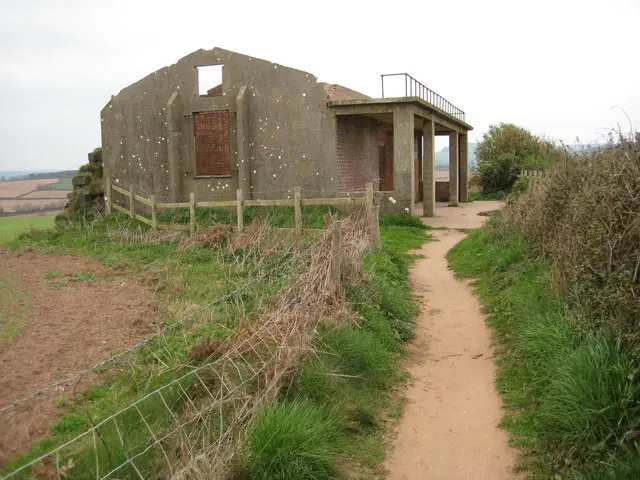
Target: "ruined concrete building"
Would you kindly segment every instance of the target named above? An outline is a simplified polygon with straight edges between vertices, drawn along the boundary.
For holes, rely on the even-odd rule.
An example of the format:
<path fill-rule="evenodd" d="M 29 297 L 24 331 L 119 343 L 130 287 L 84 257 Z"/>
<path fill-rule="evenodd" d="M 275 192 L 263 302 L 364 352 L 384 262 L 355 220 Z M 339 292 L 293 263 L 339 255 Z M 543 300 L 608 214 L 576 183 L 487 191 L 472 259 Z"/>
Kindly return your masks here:
<path fill-rule="evenodd" d="M 434 215 L 434 135 L 447 135 L 450 142 L 450 205 L 467 200 L 467 133 L 472 127 L 466 123 L 463 112 L 406 74 L 399 77 L 404 83 L 404 95 L 385 99 L 383 75 L 383 98 L 372 98 L 341 86 L 319 83 L 312 74 L 218 48 L 199 50 L 125 88 L 111 99 L 101 112 L 104 171 L 114 184 L 127 189 L 131 184 L 139 195 L 154 195 L 167 201 L 182 201 L 195 191 L 197 201 L 236 198 L 236 189 L 242 189 L 245 198 L 287 198 L 294 186 L 300 186 L 304 197 L 331 197 L 364 189 L 365 183 L 372 182 L 381 199 L 381 210 L 389 212 L 411 211 L 414 203 L 424 200 L 424 215 Z"/>

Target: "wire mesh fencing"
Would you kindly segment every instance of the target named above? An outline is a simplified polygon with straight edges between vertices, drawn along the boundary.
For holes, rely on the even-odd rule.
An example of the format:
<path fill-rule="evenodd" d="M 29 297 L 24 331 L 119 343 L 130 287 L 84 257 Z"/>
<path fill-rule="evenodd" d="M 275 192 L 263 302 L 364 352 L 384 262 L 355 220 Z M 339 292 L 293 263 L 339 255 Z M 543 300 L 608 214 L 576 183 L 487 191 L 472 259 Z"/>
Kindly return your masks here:
<path fill-rule="evenodd" d="M 191 348 L 190 363 L 175 377 L 100 420 L 91 419 L 91 426 L 82 433 L 53 448 L 45 449 L 41 455 L 28 457 L 1 474 L 3 479 L 52 478 L 140 478 L 194 478 L 204 471 L 214 479 L 228 474 L 246 434 L 246 426 L 261 408 L 276 397 L 281 387 L 302 357 L 312 348 L 312 339 L 319 318 L 329 310 L 336 311 L 335 289 L 330 288 L 332 266 L 335 262 L 335 235 L 327 231 L 309 251 L 307 266 L 291 285 L 284 287 L 273 302 L 262 311 L 257 319 L 244 319 L 227 337 L 202 339 Z M 341 235 L 341 250 L 349 254 L 337 257 L 343 268 L 343 277 L 355 275 L 361 254 L 368 244 L 366 230 L 363 224 L 346 220 L 347 227 Z"/>

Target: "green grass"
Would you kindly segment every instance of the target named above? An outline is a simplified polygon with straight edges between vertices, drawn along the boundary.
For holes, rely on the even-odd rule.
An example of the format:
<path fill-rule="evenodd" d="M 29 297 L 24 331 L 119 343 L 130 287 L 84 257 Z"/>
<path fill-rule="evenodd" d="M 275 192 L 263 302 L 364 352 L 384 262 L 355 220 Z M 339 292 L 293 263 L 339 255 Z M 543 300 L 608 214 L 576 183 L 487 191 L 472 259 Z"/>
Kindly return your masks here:
<path fill-rule="evenodd" d="M 403 353 L 403 342 L 413 336 L 417 309 L 408 279 L 408 267 L 415 257 L 405 252 L 417 249 L 429 238 L 423 226 L 399 226 L 392 223 L 382 227 L 383 249 L 367 253 L 365 261 L 370 277 L 346 293 L 357 314 L 357 322 L 334 330 L 328 325 L 320 327 L 316 341 L 319 355 L 307 358 L 277 403 L 264 410 L 251 431 L 249 447 L 241 468 L 257 478 L 336 478 L 346 463 L 366 474 L 377 469 L 384 456 L 385 422 L 402 410 L 402 402 L 394 397 L 394 390 L 404 378 L 397 364 Z M 81 254 L 97 258 L 120 275 L 148 284 L 157 294 L 164 324 L 174 323 L 178 317 L 292 257 L 279 251 L 266 254 L 250 246 L 231 252 L 223 245 L 177 248 L 177 244 L 143 243 L 134 240 L 149 229 L 116 213 L 100 221 L 57 230 L 28 232 L 8 244 L 13 248 L 32 247 L 48 253 Z M 301 272 L 302 266 L 294 263 L 276 277 L 246 288 L 239 297 L 196 316 L 185 327 L 171 331 L 129 357 L 121 369 L 110 369 L 100 382 L 70 401 L 59 401 L 61 419 L 51 427 L 52 436 L 39 441 L 28 454 L 10 464 L 16 467 L 70 439 L 123 406 L 192 369 L 198 363 L 189 358 L 191 347 L 203 339 L 223 339 L 233 330 L 238 319 L 249 315 Z M 97 429 L 98 451 L 93 450 L 92 438 L 64 449 L 60 456 L 62 465 L 71 457 L 74 466 L 69 472 L 73 478 L 96 477 L 96 456 L 102 471 L 142 451 L 150 444 L 147 426 L 134 409 L 119 416 L 117 425 L 110 421 Z M 171 428 L 171 419 L 166 413 L 165 401 L 175 413 L 187 407 L 183 389 L 195 398 L 204 394 L 199 383 L 186 380 L 163 392 L 163 399 L 154 394 L 137 405 L 155 433 Z M 165 465 L 162 450 L 155 446 L 135 463 L 142 471 L 161 476 Z M 198 432 L 215 431 L 228 420 L 215 414 L 193 426 Z M 44 275 L 53 282 L 91 281 L 88 275 L 69 277 L 52 270 Z M 326 210 L 319 209 L 306 225 L 323 225 Z M 320 391 L 309 387 L 316 381 L 332 396 L 319 395 Z M 135 476 L 135 470 L 117 471 L 119 479 Z M 128 443 L 126 451 L 121 448 L 117 426 Z M 279 225 L 288 222 L 288 212 L 280 213 Z M 180 438 L 169 438 L 164 445 L 179 444 Z"/>
<path fill-rule="evenodd" d="M 19 278 L 4 272 L 0 269 L 0 345 L 5 345 L 9 343 L 19 334 L 27 319 L 32 305 L 32 294 L 21 285 Z"/>
<path fill-rule="evenodd" d="M 73 188 L 72 182 L 72 178 L 61 178 L 55 183 L 44 185 L 39 185 L 36 189 L 42 191 L 61 190 L 72 190 Z"/>
<path fill-rule="evenodd" d="M 335 467 L 339 452 L 336 440 L 339 434 L 339 417 L 331 410 L 305 400 L 296 400 L 289 402 L 277 402 L 265 408 L 257 421 L 251 428 L 248 435 L 249 447 L 249 455 L 246 469 L 249 477 L 253 480 L 330 479 L 335 477 L 336 471 Z"/>
<path fill-rule="evenodd" d="M 294 228 L 295 224 L 294 207 L 249 207 L 244 210 L 243 218 L 245 227 L 249 225 L 256 219 L 265 219 L 271 226 L 283 228 Z M 338 208 L 325 206 L 311 206 L 302 209 L 302 220 L 303 228 L 325 228 L 327 219 L 331 216 L 341 218 L 345 216 Z M 196 222 L 199 226 L 219 223 L 237 225 L 237 218 L 235 209 L 208 208 L 197 208 L 196 213 Z M 158 221 L 162 224 L 172 223 L 189 225 L 189 209 L 177 209 L 176 211 L 158 214 Z"/>
<path fill-rule="evenodd" d="M 487 312 L 498 350 L 499 370 L 497 385 L 508 411 L 503 422 L 512 435 L 512 442 L 523 450 L 523 467 L 534 478 L 553 478 L 556 474 L 563 478 L 639 478 L 640 465 L 634 444 L 635 429 L 640 426 L 640 388 L 637 363 L 608 331 L 593 331 L 570 307 L 566 299 L 557 295 L 552 287 L 551 270 L 536 248 L 523 240 L 497 217 L 492 219 L 485 227 L 472 232 L 449 253 L 450 265 L 460 277 L 478 279 L 473 283 Z M 626 473 L 619 477 L 617 470 Z"/>
<path fill-rule="evenodd" d="M 31 228 L 44 229 L 52 228 L 54 224 L 55 215 L 49 216 L 12 217 L 6 217 L 0 218 L 0 246 L 5 245 L 9 243 L 26 230 Z"/>
<path fill-rule="evenodd" d="M 480 192 L 470 192 L 468 196 L 469 202 L 478 201 L 506 200 L 507 195 L 504 193 L 493 193 L 489 194 Z"/>
<path fill-rule="evenodd" d="M 299 455 L 287 455 L 296 447 L 297 439 L 288 431 L 303 428 L 313 432 L 322 428 L 325 416 L 319 420 L 311 417 L 300 426 L 289 427 L 283 432 L 274 426 L 267 442 L 252 443 L 244 470 L 255 471 L 265 463 L 253 460 L 265 450 L 269 450 L 269 471 L 288 473 L 255 478 L 343 478 L 347 470 L 350 477 L 367 478 L 381 474 L 381 463 L 385 455 L 385 438 L 388 423 L 401 414 L 404 403 L 396 391 L 406 377 L 399 364 L 404 352 L 404 342 L 414 337 L 415 317 L 419 311 L 409 281 L 409 266 L 416 256 L 406 253 L 420 248 L 429 237 L 422 224 L 405 218 L 410 216 L 397 216 L 397 220 L 389 217 L 381 229 L 383 246 L 380 250 L 367 252 L 364 265 L 370 274 L 369 279 L 348 290 L 347 296 L 356 314 L 355 322 L 337 327 L 333 324 L 321 325 L 315 340 L 316 353 L 306 358 L 299 367 L 296 374 L 277 405 L 295 405 L 300 403 L 307 408 L 329 413 L 333 423 L 337 420 L 337 434 L 331 445 L 339 454 L 315 455 L 308 449 L 309 467 L 314 469 L 311 477 L 297 476 Z M 273 417 L 272 407 L 268 407 L 258 420 L 259 425 L 264 416 Z M 322 468 L 316 468 L 315 460 L 322 460 Z"/>
<path fill-rule="evenodd" d="M 285 285 L 293 281 L 304 268 L 302 261 L 292 256 L 287 244 L 281 249 L 263 252 L 254 244 L 231 251 L 223 244 L 195 246 L 182 249 L 175 243 L 147 243 L 136 240 L 149 229 L 119 213 L 99 221 L 85 224 L 80 223 L 61 229 L 27 231 L 7 244 L 12 248 L 32 248 L 51 254 L 73 254 L 94 257 L 113 269 L 108 275 L 125 278 L 147 285 L 156 295 L 153 300 L 162 324 L 169 325 L 266 272 L 279 268 L 263 280 L 247 286 L 232 298 L 213 307 L 203 309 L 182 326 L 168 331 L 105 372 L 98 383 L 85 392 L 78 392 L 72 402 L 60 402 L 61 419 L 52 426 L 52 435 L 37 442 L 28 454 L 12 462 L 7 468 L 16 468 L 85 431 L 87 426 L 98 422 L 126 405 L 191 370 L 205 360 L 194 359 L 189 355 L 196 343 L 204 339 L 221 340 L 232 332 L 239 319 L 249 316 Z M 70 472 L 73 478 L 95 477 L 95 457 L 98 456 L 101 470 L 125 461 L 124 455 L 134 455 L 146 448 L 149 434 L 147 427 L 135 409 L 118 416 L 118 426 L 127 443 L 127 451 L 123 452 L 115 425 L 110 421 L 97 431 L 100 440 L 97 454 L 90 438 L 66 448 L 61 454 L 61 463 L 72 457 L 75 466 Z M 164 399 L 155 394 L 138 405 L 146 420 L 156 432 L 162 432 L 171 427 L 172 418 L 168 416 L 165 402 L 179 415 L 186 403 L 184 390 L 197 399 L 202 395 L 202 387 L 192 376 L 163 392 Z M 72 288 L 73 282 L 90 282 L 95 280 L 94 274 L 82 271 L 69 276 L 58 270 L 51 270 L 42 275 L 52 288 Z M 142 463 L 137 466 L 147 473 L 161 475 L 165 465 L 162 450 L 155 447 L 140 459 Z M 193 425 L 194 432 L 213 428 L 203 421 Z M 128 478 L 136 473 L 130 469 L 118 472 L 119 478 Z M 220 420 L 217 415 L 212 415 L 211 422 Z M 173 438 L 178 445 L 181 439 Z M 286 262 L 286 268 L 280 268 Z"/>

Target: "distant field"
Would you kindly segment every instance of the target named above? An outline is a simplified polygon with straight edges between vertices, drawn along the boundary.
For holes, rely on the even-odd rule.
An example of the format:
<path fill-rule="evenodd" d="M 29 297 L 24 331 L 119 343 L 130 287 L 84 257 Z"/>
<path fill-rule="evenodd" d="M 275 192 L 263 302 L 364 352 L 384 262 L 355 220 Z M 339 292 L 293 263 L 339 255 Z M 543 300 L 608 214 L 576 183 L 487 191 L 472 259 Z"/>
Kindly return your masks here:
<path fill-rule="evenodd" d="M 66 203 L 66 198 L 54 199 L 39 199 L 6 199 L 0 200 L 0 207 L 5 212 L 22 212 L 27 213 L 39 210 L 42 210 L 54 208 L 63 208 Z"/>
<path fill-rule="evenodd" d="M 10 241 L 27 228 L 40 228 L 42 229 L 54 227 L 55 215 L 49 215 L 47 216 L 15 217 L 0 218 L 0 245 L 5 244 Z"/>
<path fill-rule="evenodd" d="M 37 186 L 37 190 L 43 191 L 58 190 L 64 190 L 69 191 L 73 189 L 72 178 L 62 178 L 58 180 L 58 183 L 53 183 Z"/>
<path fill-rule="evenodd" d="M 53 198 L 58 199 L 65 199 L 70 191 L 68 190 L 38 190 L 22 196 L 20 199 L 49 199 Z"/>
<path fill-rule="evenodd" d="M 33 191 L 42 185 L 46 185 L 59 182 L 59 179 L 53 178 L 55 179 L 44 179 L 30 180 L 14 181 L 0 182 L 0 198 L 10 199 L 15 198 Z"/>

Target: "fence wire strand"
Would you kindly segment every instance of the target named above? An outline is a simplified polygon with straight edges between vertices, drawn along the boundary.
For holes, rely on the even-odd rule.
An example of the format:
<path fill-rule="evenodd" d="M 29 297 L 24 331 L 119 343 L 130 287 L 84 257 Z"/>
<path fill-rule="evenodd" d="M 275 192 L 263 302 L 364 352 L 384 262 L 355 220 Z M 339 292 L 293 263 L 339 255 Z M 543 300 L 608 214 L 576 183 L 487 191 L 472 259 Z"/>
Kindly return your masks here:
<path fill-rule="evenodd" d="M 105 360 L 77 372 L 71 376 L 51 383 L 44 387 L 35 390 L 29 394 L 20 398 L 14 400 L 0 408 L 0 413 L 4 412 L 21 404 L 26 402 L 34 397 L 39 396 L 59 386 L 67 384 L 109 364 L 113 363 L 121 358 L 130 354 L 138 350 L 157 338 L 172 330 L 182 326 L 188 321 L 217 305 L 233 297 L 250 286 L 266 278 L 292 261 L 294 257 L 291 258 L 271 270 L 256 277 L 230 292 L 202 306 L 195 311 L 173 323 L 167 325 L 157 332 L 144 338 L 132 346 Z"/>

